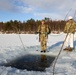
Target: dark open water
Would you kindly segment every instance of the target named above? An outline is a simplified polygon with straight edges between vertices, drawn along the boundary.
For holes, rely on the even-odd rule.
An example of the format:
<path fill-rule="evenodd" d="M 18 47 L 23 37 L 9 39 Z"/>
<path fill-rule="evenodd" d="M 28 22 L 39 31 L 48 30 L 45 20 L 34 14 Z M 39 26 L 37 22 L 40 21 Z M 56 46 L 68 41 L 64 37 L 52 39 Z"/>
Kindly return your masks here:
<path fill-rule="evenodd" d="M 29 71 L 45 71 L 46 68 L 50 67 L 53 62 L 55 58 L 54 56 L 38 55 L 28 55 L 30 54 L 17 58 L 16 59 L 11 61 L 11 62 L 4 64 L 4 66 L 8 67 L 9 66 L 19 69 L 23 70 L 26 69 Z"/>

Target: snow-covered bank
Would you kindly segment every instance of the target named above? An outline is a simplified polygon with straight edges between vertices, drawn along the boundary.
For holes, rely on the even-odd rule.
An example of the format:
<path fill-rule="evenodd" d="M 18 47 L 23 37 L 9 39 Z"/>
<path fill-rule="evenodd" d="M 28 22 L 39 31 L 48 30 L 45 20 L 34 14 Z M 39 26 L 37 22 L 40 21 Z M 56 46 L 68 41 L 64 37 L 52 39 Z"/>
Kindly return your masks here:
<path fill-rule="evenodd" d="M 36 52 L 37 48 L 40 53 L 40 43 L 38 41 L 38 37 L 39 39 L 38 35 L 30 34 L 19 34 L 21 35 L 17 34 L 0 34 L 0 64 L 9 62 L 10 61 L 16 58 L 27 54 L 28 53 L 38 54 Z M 63 50 L 60 56 L 56 65 L 55 71 L 55 75 L 75 75 L 76 73 L 76 51 L 70 52 L 65 52 Z M 0 66 L 0 75 L 52 75 L 52 67 L 46 68 L 46 72 L 40 72 L 38 71 L 39 72 L 33 71 L 27 71 L 26 69 L 24 70 L 20 70 L 15 68 L 9 67 Z M 50 34 L 48 37 L 48 45 L 47 50 L 50 51 L 49 54 L 52 53 L 53 53 L 57 55 L 64 40 L 65 36 L 65 34 Z M 75 45 L 76 43 L 76 33 L 74 37 L 75 38 L 74 41 Z M 22 40 L 23 42 L 24 48 L 22 45 L 21 41 Z M 21 39 L 20 41 L 20 37 Z"/>

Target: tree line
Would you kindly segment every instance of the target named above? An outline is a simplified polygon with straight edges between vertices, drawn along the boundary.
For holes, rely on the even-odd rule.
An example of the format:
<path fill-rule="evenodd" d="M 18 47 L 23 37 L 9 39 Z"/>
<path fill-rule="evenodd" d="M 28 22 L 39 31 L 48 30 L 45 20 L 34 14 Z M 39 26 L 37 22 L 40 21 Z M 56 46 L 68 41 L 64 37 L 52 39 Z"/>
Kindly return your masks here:
<path fill-rule="evenodd" d="M 23 34 L 29 33 L 34 34 L 38 28 L 38 27 L 41 23 L 41 20 L 36 20 L 35 22 L 35 20 L 31 18 L 32 19 L 30 19 L 25 22 L 26 21 L 23 22 L 15 20 L 14 21 L 12 20 L 9 21 L 4 23 L 2 22 L 0 22 L 0 32 L 3 33 L 19 33 L 17 34 L 25 33 Z M 60 33 L 58 32 L 63 32 L 66 21 L 60 20 L 59 21 L 53 20 L 48 19 L 50 18 L 46 18 L 44 19 L 46 24 L 48 24 L 50 29 L 52 30 L 50 31 L 54 33 L 55 32 Z"/>

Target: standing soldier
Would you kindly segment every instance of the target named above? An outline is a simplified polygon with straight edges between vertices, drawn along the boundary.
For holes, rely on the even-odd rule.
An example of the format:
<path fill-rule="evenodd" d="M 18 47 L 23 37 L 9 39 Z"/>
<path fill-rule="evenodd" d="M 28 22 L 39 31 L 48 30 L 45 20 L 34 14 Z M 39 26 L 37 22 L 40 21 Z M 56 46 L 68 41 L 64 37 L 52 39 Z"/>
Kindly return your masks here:
<path fill-rule="evenodd" d="M 73 45 L 74 35 L 76 28 L 76 23 L 74 22 L 72 17 L 70 15 L 68 18 L 68 22 L 66 24 L 64 29 L 64 33 L 67 33 L 68 35 L 66 39 L 65 44 L 66 48 L 64 50 L 72 51 L 74 47 Z M 69 42 L 70 44 L 70 48 L 68 48 Z"/>
<path fill-rule="evenodd" d="M 47 24 L 46 25 L 44 20 L 43 19 L 41 22 L 41 26 L 40 24 L 36 33 L 39 33 L 39 39 L 41 46 L 41 52 L 46 52 L 47 44 L 47 39 L 48 35 L 50 32 L 49 26 Z"/>

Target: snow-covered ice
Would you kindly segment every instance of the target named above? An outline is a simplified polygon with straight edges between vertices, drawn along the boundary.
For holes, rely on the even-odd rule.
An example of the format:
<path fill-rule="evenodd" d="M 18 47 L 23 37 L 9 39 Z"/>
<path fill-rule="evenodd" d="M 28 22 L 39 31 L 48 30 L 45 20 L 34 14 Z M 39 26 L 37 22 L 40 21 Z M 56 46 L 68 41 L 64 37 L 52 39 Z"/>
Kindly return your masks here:
<path fill-rule="evenodd" d="M 0 64 L 8 63 L 10 61 L 18 57 L 28 54 L 28 53 L 33 54 L 40 54 L 40 44 L 38 40 L 39 39 L 38 35 L 32 34 L 0 34 Z M 71 52 L 62 51 L 59 57 L 55 67 L 55 75 L 76 75 L 76 50 L 74 50 Z M 24 70 L 20 70 L 16 68 L 1 66 L 0 67 L 0 75 L 52 75 L 52 69 L 54 68 L 50 67 L 46 68 L 46 72 L 34 71 L 27 71 L 26 69 Z M 60 49 L 65 38 L 66 34 L 62 33 L 60 34 L 49 34 L 48 39 L 47 46 L 48 44 L 47 49 L 49 52 L 45 54 L 50 55 L 57 55 L 60 50 Z M 76 33 L 74 36 L 74 46 L 76 43 Z M 37 49 L 38 51 L 38 52 L 36 51 Z"/>

